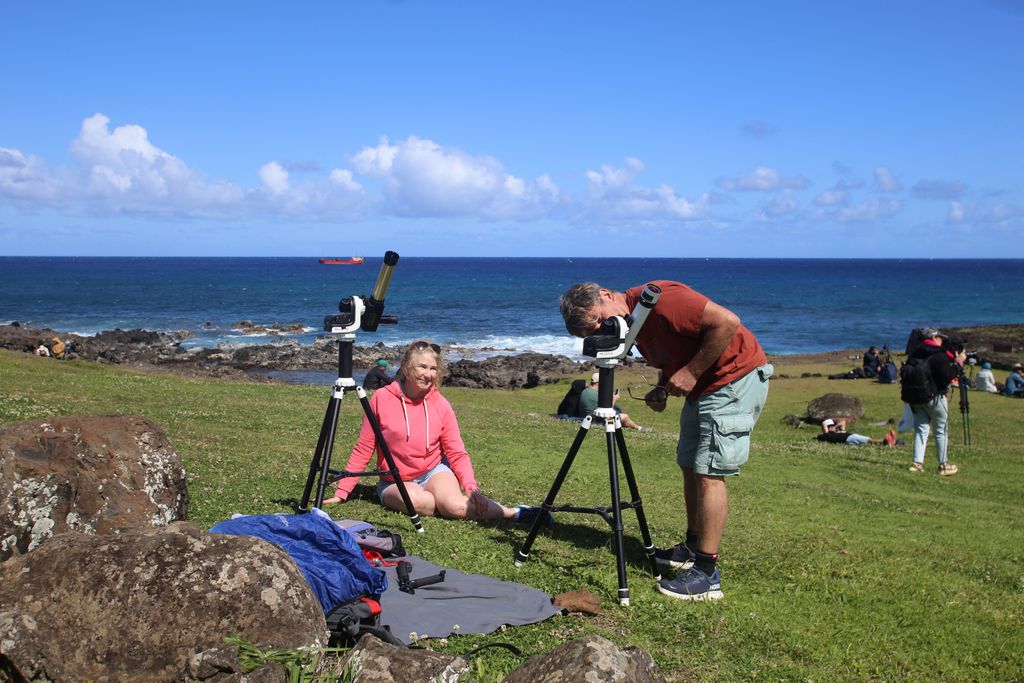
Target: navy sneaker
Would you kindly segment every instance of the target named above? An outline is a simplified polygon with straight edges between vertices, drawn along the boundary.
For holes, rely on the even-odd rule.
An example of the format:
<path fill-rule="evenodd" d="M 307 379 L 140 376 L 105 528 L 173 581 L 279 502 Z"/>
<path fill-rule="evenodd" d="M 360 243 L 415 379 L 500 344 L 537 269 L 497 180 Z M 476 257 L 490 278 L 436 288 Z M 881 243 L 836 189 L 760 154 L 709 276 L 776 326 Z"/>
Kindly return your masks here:
<path fill-rule="evenodd" d="M 723 595 L 720 584 L 720 574 L 717 568 L 710 577 L 696 567 L 691 567 L 684 571 L 681 571 L 673 580 L 663 579 L 659 581 L 658 589 L 662 594 L 678 599 L 700 601 L 721 599 Z"/>
<path fill-rule="evenodd" d="M 663 549 L 656 548 L 654 552 L 655 560 L 657 564 L 669 567 L 675 569 L 687 569 L 693 566 L 695 558 L 694 554 L 684 542 L 682 542 L 672 547 Z"/>
<path fill-rule="evenodd" d="M 540 507 L 524 506 L 520 505 L 515 507 L 517 514 L 515 518 L 516 522 L 524 524 L 532 524 L 538 516 L 543 515 L 542 520 L 542 525 L 551 525 L 555 522 L 551 513 L 544 510 Z"/>

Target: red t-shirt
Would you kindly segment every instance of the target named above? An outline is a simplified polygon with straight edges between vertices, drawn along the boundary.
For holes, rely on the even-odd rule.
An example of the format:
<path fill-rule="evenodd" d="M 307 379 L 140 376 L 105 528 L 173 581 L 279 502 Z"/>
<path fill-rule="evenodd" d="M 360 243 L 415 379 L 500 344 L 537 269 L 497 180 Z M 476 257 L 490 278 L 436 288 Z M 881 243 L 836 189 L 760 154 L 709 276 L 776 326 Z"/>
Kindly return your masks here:
<path fill-rule="evenodd" d="M 661 295 L 653 310 L 649 314 L 636 340 L 636 345 L 649 365 L 658 368 L 666 376 L 671 376 L 690 361 L 700 348 L 703 311 L 709 298 L 678 282 L 657 279 L 652 283 L 661 288 Z M 695 397 L 717 390 L 767 363 L 767 359 L 755 336 L 741 323 L 725 351 L 698 379 L 690 396 Z M 644 285 L 626 290 L 625 295 L 630 310 L 635 309 Z"/>

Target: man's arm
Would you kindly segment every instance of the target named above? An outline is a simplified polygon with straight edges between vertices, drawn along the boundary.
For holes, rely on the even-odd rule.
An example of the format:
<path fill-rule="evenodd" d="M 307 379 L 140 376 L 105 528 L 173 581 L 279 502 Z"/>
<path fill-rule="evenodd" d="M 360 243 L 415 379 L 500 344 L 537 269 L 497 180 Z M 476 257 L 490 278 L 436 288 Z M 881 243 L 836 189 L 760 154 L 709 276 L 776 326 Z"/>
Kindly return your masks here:
<path fill-rule="evenodd" d="M 701 344 L 698 351 L 686 366 L 682 367 L 664 383 L 669 394 L 676 396 L 685 396 L 692 390 L 698 379 L 722 354 L 731 342 L 740 324 L 739 318 L 731 311 L 709 300 L 705 306 L 702 316 L 701 327 Z"/>

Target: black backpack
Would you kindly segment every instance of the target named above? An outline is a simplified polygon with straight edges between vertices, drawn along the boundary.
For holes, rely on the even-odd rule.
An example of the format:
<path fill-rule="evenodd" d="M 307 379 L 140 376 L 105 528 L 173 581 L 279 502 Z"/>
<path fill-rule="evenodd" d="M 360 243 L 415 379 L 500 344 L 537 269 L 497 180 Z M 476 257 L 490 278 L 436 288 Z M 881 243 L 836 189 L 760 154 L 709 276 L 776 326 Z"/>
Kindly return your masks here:
<path fill-rule="evenodd" d="M 911 356 L 900 369 L 901 399 L 906 403 L 914 405 L 927 403 L 939 393 L 935 383 L 927 357 Z"/>
<path fill-rule="evenodd" d="M 898 382 L 899 375 L 895 364 L 890 360 L 882 365 L 878 375 L 877 381 L 880 383 L 892 384 Z"/>
<path fill-rule="evenodd" d="M 578 415 L 580 396 L 582 392 L 586 389 L 587 385 L 585 380 L 579 379 L 573 381 L 569 389 L 557 408 L 557 414 L 575 417 Z"/>

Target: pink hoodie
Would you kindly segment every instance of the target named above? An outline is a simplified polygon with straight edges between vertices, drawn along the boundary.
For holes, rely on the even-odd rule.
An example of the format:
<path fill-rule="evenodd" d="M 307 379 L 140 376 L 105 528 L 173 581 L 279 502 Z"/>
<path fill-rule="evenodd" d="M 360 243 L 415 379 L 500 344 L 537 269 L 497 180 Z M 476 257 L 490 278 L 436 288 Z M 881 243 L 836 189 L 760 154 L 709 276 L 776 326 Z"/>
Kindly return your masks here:
<path fill-rule="evenodd" d="M 463 442 L 454 412 L 449 402 L 435 388 L 431 388 L 422 400 L 413 402 L 401 392 L 400 382 L 395 381 L 375 391 L 369 400 L 403 481 L 408 481 L 425 473 L 439 464 L 443 454 L 447 456 L 448 462 L 462 488 L 468 493 L 478 488 L 471 463 Z M 364 417 L 359 436 L 346 465 L 346 471 L 363 472 L 375 450 L 376 440 L 368 420 Z M 346 477 L 338 481 L 335 494 L 344 500 L 348 498 L 358 481 L 357 477 Z M 378 449 L 376 469 L 386 469 L 386 462 Z M 386 475 L 382 478 L 389 483 L 393 479 Z"/>

